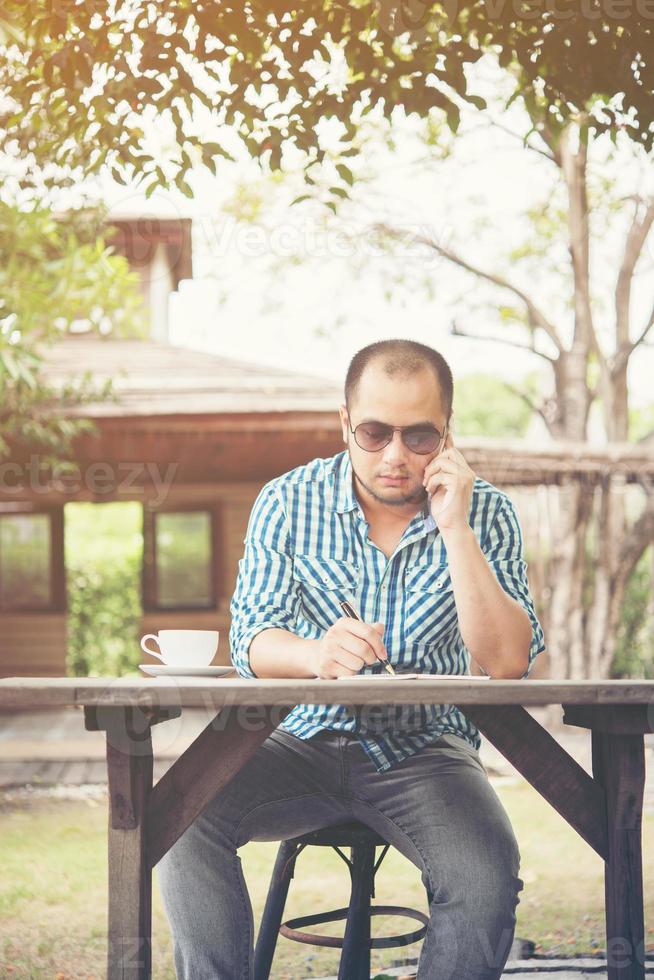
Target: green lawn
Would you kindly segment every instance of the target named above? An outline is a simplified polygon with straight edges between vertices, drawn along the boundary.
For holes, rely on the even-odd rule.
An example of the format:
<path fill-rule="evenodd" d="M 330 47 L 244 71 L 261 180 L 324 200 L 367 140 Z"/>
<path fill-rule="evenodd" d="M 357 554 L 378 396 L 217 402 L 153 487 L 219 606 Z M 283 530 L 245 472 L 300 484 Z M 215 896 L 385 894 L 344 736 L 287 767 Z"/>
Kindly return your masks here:
<path fill-rule="evenodd" d="M 0 976 L 33 980 L 98 980 L 105 975 L 106 925 L 106 805 L 98 801 L 32 800 L 28 804 L 0 802 Z M 539 952 L 570 954 L 603 950 L 603 862 L 527 784 L 497 785 L 497 791 L 508 811 L 519 841 L 522 857 L 521 875 L 525 883 L 518 909 L 517 937 L 536 940 Z M 285 916 L 289 917 L 346 904 L 347 870 L 337 854 L 314 847 L 299 857 Z M 427 908 L 418 870 L 392 849 L 378 872 L 376 902 Z M 291 980 L 337 972 L 338 951 L 325 951 L 279 939 L 274 969 L 275 980 Z M 252 842 L 240 851 L 257 921 L 263 904 L 277 844 Z M 157 889 L 155 872 L 153 923 L 154 980 L 174 980 L 169 932 Z M 654 815 L 648 813 L 643 826 L 647 932 L 648 948 L 654 948 Z M 373 955 L 373 966 L 381 971 L 394 957 L 419 954 L 418 944 L 401 950 L 383 950 Z M 376 919 L 376 935 L 411 926 L 408 920 Z"/>

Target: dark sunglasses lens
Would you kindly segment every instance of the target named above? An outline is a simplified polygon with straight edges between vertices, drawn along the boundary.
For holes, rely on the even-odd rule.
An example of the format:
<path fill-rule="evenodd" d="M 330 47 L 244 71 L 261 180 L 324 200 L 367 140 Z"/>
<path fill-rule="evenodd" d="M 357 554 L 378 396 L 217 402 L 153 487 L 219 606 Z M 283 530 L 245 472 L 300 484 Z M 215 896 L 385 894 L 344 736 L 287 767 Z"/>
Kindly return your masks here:
<path fill-rule="evenodd" d="M 412 451 L 419 454 L 427 454 L 433 452 L 437 449 L 441 439 L 441 434 L 436 430 L 427 428 L 418 430 L 408 431 L 403 434 L 404 441 L 408 448 Z"/>
<path fill-rule="evenodd" d="M 389 442 L 392 436 L 392 429 L 380 423 L 363 423 L 355 428 L 355 437 L 359 446 L 365 450 L 374 451 L 383 447 Z"/>

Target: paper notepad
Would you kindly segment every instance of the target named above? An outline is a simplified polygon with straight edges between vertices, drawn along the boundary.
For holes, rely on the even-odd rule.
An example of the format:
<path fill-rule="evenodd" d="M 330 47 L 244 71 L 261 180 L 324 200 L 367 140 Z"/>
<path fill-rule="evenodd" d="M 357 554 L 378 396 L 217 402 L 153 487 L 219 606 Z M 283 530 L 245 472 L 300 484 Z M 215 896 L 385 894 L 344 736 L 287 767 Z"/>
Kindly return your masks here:
<path fill-rule="evenodd" d="M 334 679 L 341 680 L 359 680 L 375 678 L 396 679 L 418 679 L 463 681 L 478 680 L 490 680 L 490 675 L 451 675 L 424 673 L 405 673 L 399 672 L 393 675 L 385 671 L 377 674 L 367 673 L 341 677 Z"/>

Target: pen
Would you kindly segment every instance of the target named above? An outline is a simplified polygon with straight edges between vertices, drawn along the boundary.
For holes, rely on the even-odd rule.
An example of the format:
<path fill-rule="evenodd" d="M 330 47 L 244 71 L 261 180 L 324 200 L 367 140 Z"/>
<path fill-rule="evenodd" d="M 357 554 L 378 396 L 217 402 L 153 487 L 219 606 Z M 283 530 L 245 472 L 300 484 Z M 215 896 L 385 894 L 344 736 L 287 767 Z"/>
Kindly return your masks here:
<path fill-rule="evenodd" d="M 346 601 L 341 601 L 340 605 L 347 617 L 361 621 L 361 618 L 350 604 Z M 395 675 L 395 672 L 392 666 L 387 660 L 385 661 L 378 657 L 377 659 L 384 664 L 385 668 L 390 674 Z"/>

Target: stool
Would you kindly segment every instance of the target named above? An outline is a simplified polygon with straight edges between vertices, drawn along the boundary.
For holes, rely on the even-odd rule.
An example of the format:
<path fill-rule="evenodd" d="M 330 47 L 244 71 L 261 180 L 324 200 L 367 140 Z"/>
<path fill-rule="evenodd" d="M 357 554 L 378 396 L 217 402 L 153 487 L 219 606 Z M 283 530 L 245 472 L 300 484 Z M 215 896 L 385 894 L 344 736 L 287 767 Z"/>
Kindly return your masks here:
<path fill-rule="evenodd" d="M 337 980 L 370 980 L 370 952 L 372 948 L 391 948 L 410 944 L 424 938 L 429 920 L 428 915 L 413 909 L 396 906 L 371 906 L 371 899 L 374 895 L 374 877 L 391 845 L 369 827 L 357 820 L 338 824 L 282 841 L 279 848 L 256 942 L 254 980 L 269 980 L 278 934 L 295 941 L 312 945 L 342 948 Z M 330 912 L 301 916 L 282 923 L 282 917 L 291 879 L 294 875 L 296 858 L 307 845 L 332 847 L 348 865 L 351 879 L 350 906 Z M 392 915 L 413 918 L 424 924 L 416 931 L 392 937 L 371 938 L 371 915 Z M 346 919 L 344 938 L 326 936 L 301 931 L 304 926 Z M 350 859 L 341 851 L 341 847 L 351 847 Z M 375 860 L 378 845 L 383 848 L 379 860 Z"/>

